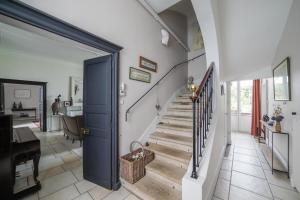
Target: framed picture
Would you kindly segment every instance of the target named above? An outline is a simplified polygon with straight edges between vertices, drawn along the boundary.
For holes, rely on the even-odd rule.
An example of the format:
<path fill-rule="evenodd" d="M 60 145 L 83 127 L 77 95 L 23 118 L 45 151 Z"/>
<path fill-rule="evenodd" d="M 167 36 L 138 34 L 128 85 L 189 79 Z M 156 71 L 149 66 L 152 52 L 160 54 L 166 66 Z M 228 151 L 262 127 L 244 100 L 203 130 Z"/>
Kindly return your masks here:
<path fill-rule="evenodd" d="M 148 72 L 138 69 L 131 67 L 130 66 L 129 73 L 129 79 L 143 82 L 150 83 L 151 81 L 151 74 Z"/>
<path fill-rule="evenodd" d="M 31 90 L 29 89 L 16 89 L 14 92 L 15 98 L 30 98 L 31 96 Z"/>
<path fill-rule="evenodd" d="M 82 105 L 83 99 L 83 78 L 79 77 L 73 77 L 72 75 L 71 80 L 71 96 L 73 100 L 74 105 Z"/>
<path fill-rule="evenodd" d="M 157 72 L 157 63 L 154 62 L 148 59 L 141 56 L 140 55 L 139 66 L 140 67 L 146 69 L 150 71 Z"/>
<path fill-rule="evenodd" d="M 290 101 L 291 99 L 291 90 L 290 67 L 290 60 L 287 56 L 287 58 L 283 60 L 280 64 L 273 69 L 273 82 L 274 96 L 274 100 L 277 101 Z"/>

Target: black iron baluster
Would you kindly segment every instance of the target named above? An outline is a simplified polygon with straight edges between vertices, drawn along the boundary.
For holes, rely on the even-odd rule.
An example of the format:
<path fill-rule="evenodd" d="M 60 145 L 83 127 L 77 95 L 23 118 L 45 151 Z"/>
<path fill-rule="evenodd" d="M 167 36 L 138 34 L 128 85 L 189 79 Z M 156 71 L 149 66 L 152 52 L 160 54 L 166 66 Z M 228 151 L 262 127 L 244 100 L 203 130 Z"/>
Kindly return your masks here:
<path fill-rule="evenodd" d="M 199 141 L 200 139 L 199 144 L 199 151 L 200 149 L 199 156 L 203 157 L 202 156 L 202 133 L 201 135 L 202 129 L 202 112 L 201 99 L 201 95 L 198 99 L 198 100 L 197 104 L 198 102 L 199 112 L 199 121 L 198 119 L 199 127 Z"/>
<path fill-rule="evenodd" d="M 199 153 L 200 155 L 199 148 L 200 150 L 199 145 L 199 128 L 200 130 L 199 123 L 200 123 L 199 120 L 200 120 L 199 117 L 199 98 L 197 98 L 197 115 L 196 119 L 197 125 L 197 167 L 199 167 Z"/>
<path fill-rule="evenodd" d="M 197 151 L 196 146 L 196 100 L 194 99 L 192 99 L 193 103 L 193 109 L 192 107 L 193 111 L 193 169 L 191 177 L 197 179 L 198 175 L 197 177 L 196 166 L 197 165 L 196 162 L 197 162 L 196 158 L 197 154 L 196 156 L 196 149 Z"/>

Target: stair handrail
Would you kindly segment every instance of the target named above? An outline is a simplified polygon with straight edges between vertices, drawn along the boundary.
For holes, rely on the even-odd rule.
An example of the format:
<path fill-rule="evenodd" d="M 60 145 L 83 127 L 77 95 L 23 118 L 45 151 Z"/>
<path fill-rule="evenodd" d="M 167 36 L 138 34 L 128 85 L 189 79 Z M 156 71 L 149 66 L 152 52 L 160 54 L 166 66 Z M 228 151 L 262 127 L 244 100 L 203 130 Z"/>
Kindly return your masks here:
<path fill-rule="evenodd" d="M 205 55 L 206 54 L 205 52 L 201 54 L 190 59 L 186 59 L 186 60 L 179 63 L 175 65 L 163 76 L 148 90 L 138 99 L 126 110 L 125 116 L 125 120 L 127 123 L 128 115 L 128 114 L 132 108 L 148 94 L 152 89 L 156 86 L 172 71 L 179 66 L 187 63 L 194 60 L 199 58 Z"/>
<path fill-rule="evenodd" d="M 202 155 L 202 151 L 205 147 L 205 141 L 207 138 L 207 134 L 209 130 L 210 122 L 212 118 L 213 106 L 213 86 L 214 82 L 213 79 L 213 75 L 214 63 L 211 63 L 205 74 L 205 75 L 200 84 L 198 88 L 194 85 L 191 86 L 192 94 L 191 98 L 192 102 L 193 120 L 193 159 L 192 172 L 191 177 L 195 179 L 199 178 L 196 171 L 199 166 L 200 161 L 199 157 L 203 156 Z"/>

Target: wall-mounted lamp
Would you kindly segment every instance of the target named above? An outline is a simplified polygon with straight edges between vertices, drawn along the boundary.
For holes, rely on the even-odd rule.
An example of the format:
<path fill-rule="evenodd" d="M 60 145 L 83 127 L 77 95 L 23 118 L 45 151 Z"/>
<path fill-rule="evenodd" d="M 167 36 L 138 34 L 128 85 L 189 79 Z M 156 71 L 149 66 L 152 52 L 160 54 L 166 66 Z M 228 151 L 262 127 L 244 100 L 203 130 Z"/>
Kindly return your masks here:
<path fill-rule="evenodd" d="M 126 96 L 126 92 L 125 89 L 126 91 L 126 86 L 124 82 L 122 82 L 120 86 L 120 96 L 122 97 Z"/>
<path fill-rule="evenodd" d="M 162 39 L 162 43 L 163 45 L 168 46 L 169 38 L 169 32 L 164 29 L 161 29 Z"/>

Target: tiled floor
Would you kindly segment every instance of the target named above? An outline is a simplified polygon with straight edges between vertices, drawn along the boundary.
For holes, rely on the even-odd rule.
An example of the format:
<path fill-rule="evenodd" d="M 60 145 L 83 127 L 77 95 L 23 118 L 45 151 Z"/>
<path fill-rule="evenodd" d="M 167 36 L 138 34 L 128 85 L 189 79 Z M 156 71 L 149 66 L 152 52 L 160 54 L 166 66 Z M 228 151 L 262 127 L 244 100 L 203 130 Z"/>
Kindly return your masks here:
<path fill-rule="evenodd" d="M 39 179 L 42 185 L 42 189 L 37 193 L 23 199 L 26 200 L 99 200 L 103 199 L 108 200 L 136 200 L 139 199 L 123 188 L 118 191 L 113 192 L 104 188 L 103 188 L 83 179 L 82 168 L 82 149 L 79 145 L 79 141 L 72 144 L 71 140 L 66 140 L 64 137 L 62 132 L 54 132 L 42 133 L 38 131 L 34 131 L 39 138 L 41 143 L 41 148 L 42 154 L 39 165 L 40 172 Z M 17 171 L 19 171 L 21 176 L 16 180 L 15 190 L 22 189 L 32 182 L 32 162 L 27 162 L 29 163 L 17 167 Z"/>
<path fill-rule="evenodd" d="M 284 200 L 300 200 L 300 194 L 291 186 L 286 174 L 275 172 L 272 174 L 271 170 L 259 148 L 254 138 L 252 138 L 249 134 L 233 133 L 232 136 L 232 145 L 228 147 L 222 165 L 217 184 L 215 190 L 213 200 L 265 200 L 269 199 Z"/>

